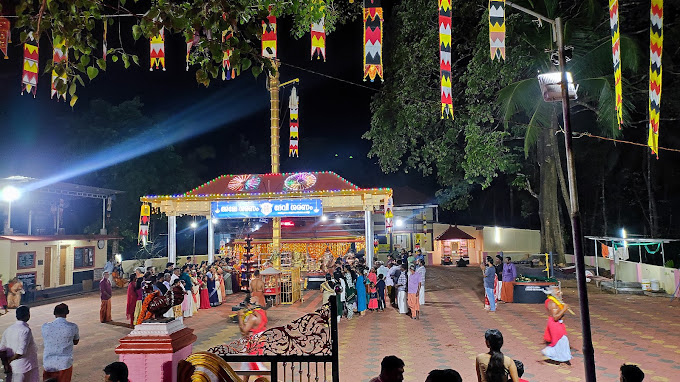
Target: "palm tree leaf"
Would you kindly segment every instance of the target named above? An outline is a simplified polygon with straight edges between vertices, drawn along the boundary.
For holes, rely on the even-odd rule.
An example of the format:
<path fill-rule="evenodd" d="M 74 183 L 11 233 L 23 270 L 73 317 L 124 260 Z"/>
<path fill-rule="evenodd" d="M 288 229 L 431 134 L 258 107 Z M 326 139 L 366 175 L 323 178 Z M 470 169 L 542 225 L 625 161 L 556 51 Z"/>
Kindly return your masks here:
<path fill-rule="evenodd" d="M 539 134 L 540 129 L 548 128 L 550 125 L 551 111 L 552 105 L 541 101 L 537 105 L 527 126 L 524 142 L 525 159 L 528 157 L 530 149 L 536 144 Z"/>
<path fill-rule="evenodd" d="M 540 89 L 536 77 L 515 82 L 505 87 L 498 92 L 497 99 L 500 109 L 501 116 L 504 122 L 505 128 L 508 131 L 508 121 L 517 113 L 521 113 L 525 115 L 531 115 L 535 112 L 536 104 L 541 101 Z"/>

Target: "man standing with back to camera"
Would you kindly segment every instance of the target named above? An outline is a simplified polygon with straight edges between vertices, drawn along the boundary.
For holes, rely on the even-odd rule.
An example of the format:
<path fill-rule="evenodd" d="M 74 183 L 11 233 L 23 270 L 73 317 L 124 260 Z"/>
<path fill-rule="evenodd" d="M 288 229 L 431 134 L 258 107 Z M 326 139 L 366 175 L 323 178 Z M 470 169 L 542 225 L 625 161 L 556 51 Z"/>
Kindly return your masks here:
<path fill-rule="evenodd" d="M 53 377 L 58 382 L 70 382 L 72 377 L 73 367 L 73 346 L 79 344 L 79 329 L 77 325 L 66 320 L 69 310 L 66 304 L 62 303 L 55 306 L 54 311 L 55 320 L 42 325 L 42 334 L 44 343 L 43 362 L 43 381 Z"/>

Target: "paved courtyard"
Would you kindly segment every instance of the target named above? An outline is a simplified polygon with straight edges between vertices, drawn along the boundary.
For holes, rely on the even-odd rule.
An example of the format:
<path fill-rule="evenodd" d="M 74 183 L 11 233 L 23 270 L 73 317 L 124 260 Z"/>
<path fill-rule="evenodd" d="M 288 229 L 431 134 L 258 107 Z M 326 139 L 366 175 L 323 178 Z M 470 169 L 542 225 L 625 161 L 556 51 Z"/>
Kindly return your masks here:
<path fill-rule="evenodd" d="M 575 358 L 571 366 L 558 366 L 539 363 L 546 315 L 542 305 L 501 304 L 496 314 L 484 312 L 479 268 L 458 268 L 430 267 L 428 271 L 426 301 L 419 322 L 391 310 L 380 313 L 371 313 L 348 321 L 343 319 L 339 327 L 341 381 L 366 381 L 378 374 L 380 361 L 384 355 L 396 354 L 406 362 L 405 381 L 423 381 L 430 370 L 437 368 L 453 368 L 459 371 L 465 381 L 475 381 L 474 356 L 485 349 L 483 334 L 487 328 L 498 328 L 505 336 L 505 355 L 524 361 L 526 370 L 525 379 L 532 381 L 584 381 L 578 305 L 575 283 L 566 284 L 564 288 L 565 301 L 571 304 L 577 316 L 566 316 L 566 323 Z M 596 288 L 590 288 L 590 301 L 598 381 L 618 381 L 618 368 L 624 362 L 638 363 L 643 369 L 649 381 L 677 381 L 680 373 L 680 301 L 669 303 L 669 299 L 600 293 Z M 120 339 L 131 330 L 125 325 L 125 296 L 123 290 L 115 292 L 113 302 L 115 324 L 99 324 L 98 319 L 99 302 L 97 293 L 68 300 L 71 312 L 68 319 L 80 325 L 81 341 L 75 348 L 74 381 L 100 380 L 102 367 L 118 359 L 114 351 Z M 243 294 L 231 295 L 222 306 L 199 312 L 185 321 L 198 337 L 194 349 L 198 351 L 239 338 L 237 326 L 227 321 L 231 306 L 243 298 Z M 291 306 L 279 306 L 269 310 L 270 327 L 284 324 L 318 307 L 322 300 L 318 291 L 305 292 L 305 301 Z M 42 349 L 40 325 L 52 319 L 52 310 L 55 303 L 33 308 L 30 323 L 38 345 Z M 0 331 L 14 322 L 13 313 L 0 317 Z"/>

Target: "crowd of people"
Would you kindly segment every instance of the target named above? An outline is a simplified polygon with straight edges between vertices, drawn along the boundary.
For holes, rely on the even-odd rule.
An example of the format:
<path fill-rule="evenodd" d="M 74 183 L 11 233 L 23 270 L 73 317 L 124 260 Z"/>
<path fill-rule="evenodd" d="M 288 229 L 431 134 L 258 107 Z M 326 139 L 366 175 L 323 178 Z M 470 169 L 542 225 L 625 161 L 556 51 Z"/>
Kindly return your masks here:
<path fill-rule="evenodd" d="M 383 312 L 388 305 L 394 307 L 401 314 L 407 314 L 413 319 L 419 319 L 421 306 L 425 304 L 425 263 L 423 254 L 419 251 L 415 253 L 404 251 L 400 254 L 390 254 L 386 262 L 376 261 L 373 266 L 367 266 L 363 257 L 348 256 L 337 259 L 333 267 L 326 267 L 326 280 L 321 286 L 324 303 L 334 295 L 337 302 L 337 317 L 339 321 L 342 317 L 352 319 L 356 313 L 360 316 L 370 312 Z"/>
<path fill-rule="evenodd" d="M 167 263 L 165 268 L 162 272 L 156 273 L 154 267 L 138 268 L 129 277 L 129 282 L 127 288 L 126 315 L 131 325 L 141 324 L 144 318 L 140 314 L 144 309 L 144 304 L 148 294 L 158 290 L 163 295 L 177 285 L 181 285 L 185 292 L 184 300 L 181 305 L 175 306 L 164 315 L 169 318 L 190 317 L 202 309 L 209 309 L 221 305 L 226 296 L 240 290 L 239 279 L 232 275 L 233 268 L 228 261 L 220 258 L 210 264 L 204 261 L 199 264 L 193 262 L 192 257 L 187 257 L 187 263 L 177 268 L 174 263 Z M 106 281 L 100 283 L 103 302 L 106 295 Z M 102 323 L 110 320 L 110 316 L 100 318 Z M 259 285 L 255 282 L 255 286 Z"/>

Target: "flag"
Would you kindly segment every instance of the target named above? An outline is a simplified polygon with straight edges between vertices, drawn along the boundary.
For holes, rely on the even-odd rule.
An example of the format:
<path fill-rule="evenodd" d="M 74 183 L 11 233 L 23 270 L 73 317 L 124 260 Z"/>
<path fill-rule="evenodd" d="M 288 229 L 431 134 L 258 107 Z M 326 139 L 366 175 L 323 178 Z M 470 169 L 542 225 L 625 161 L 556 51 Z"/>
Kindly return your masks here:
<path fill-rule="evenodd" d="M 439 30 L 440 52 L 440 66 L 441 88 L 441 119 L 453 118 L 451 86 L 451 14 L 452 12 L 450 0 L 439 0 Z"/>
<path fill-rule="evenodd" d="M 501 59 L 505 60 L 505 29 L 506 31 L 505 22 L 505 0 L 489 0 L 489 27 L 490 53 L 491 59 Z"/>
<path fill-rule="evenodd" d="M 138 239 L 138 244 L 145 246 L 148 240 L 149 233 L 150 211 L 150 206 L 147 204 L 142 204 L 140 212 L 139 228 Z"/>
<path fill-rule="evenodd" d="M 364 0 L 364 72 L 363 77 L 365 81 L 367 76 L 372 83 L 378 75 L 383 81 L 382 50 L 382 33 L 383 11 L 381 4 L 381 0 Z"/>
<path fill-rule="evenodd" d="M 609 0 L 610 23 L 611 31 L 612 45 L 613 61 L 615 84 L 615 93 L 616 97 L 615 102 L 615 107 L 618 125 L 619 129 L 621 129 L 622 121 L 622 85 L 621 80 L 620 45 L 619 18 L 618 8 L 619 8 L 618 0 Z"/>
<path fill-rule="evenodd" d="M 326 58 L 325 45 L 326 37 L 324 21 L 324 18 L 321 18 L 319 22 L 311 24 L 311 58 L 323 59 L 325 62 Z"/>
<path fill-rule="evenodd" d="M 296 93 L 296 87 L 293 87 L 289 98 L 290 120 L 290 130 L 289 153 L 289 157 L 299 157 L 299 123 L 298 119 L 299 105 L 299 98 Z"/>
<path fill-rule="evenodd" d="M 6 18 L 0 16 L 0 51 L 4 54 L 4 58 L 8 60 L 8 44 L 11 43 L 11 34 L 10 21 Z"/>
<path fill-rule="evenodd" d="M 262 56 L 268 58 L 273 59 L 277 59 L 277 24 L 276 17 L 271 14 L 271 8 L 270 13 L 267 17 L 267 20 L 262 22 L 263 33 L 262 36 Z"/>
<path fill-rule="evenodd" d="M 232 55 L 232 49 L 227 49 L 223 52 L 222 69 L 222 80 L 230 80 L 235 78 L 239 73 L 238 69 L 232 65 L 230 60 Z M 222 38 L 224 42 L 231 38 L 233 34 L 233 32 L 231 25 L 227 30 L 223 31 Z"/>
<path fill-rule="evenodd" d="M 24 44 L 24 57 L 22 77 L 22 89 L 21 94 L 23 95 L 24 91 L 31 93 L 33 93 L 35 98 L 37 90 L 38 74 L 39 66 L 38 68 L 39 51 L 38 42 L 34 39 L 32 31 L 28 35 L 27 41 Z"/>
<path fill-rule="evenodd" d="M 663 0 L 652 0 L 650 14 L 650 71 L 649 94 L 649 132 L 648 145 L 654 154 L 658 155 L 658 142 L 660 111 L 660 104 L 662 85 L 662 62 L 663 40 Z"/>
<path fill-rule="evenodd" d="M 107 33 L 108 25 L 106 17 L 104 20 L 103 29 L 103 52 L 102 57 L 105 62 L 107 58 Z"/>
<path fill-rule="evenodd" d="M 159 69 L 161 65 L 164 72 L 166 70 L 165 66 L 164 39 L 164 28 L 160 28 L 158 35 L 150 37 L 150 71 L 153 71 L 155 65 L 155 69 Z"/>
<path fill-rule="evenodd" d="M 56 94 L 57 98 L 57 102 L 61 97 L 66 102 L 66 90 L 62 93 L 57 90 L 58 83 L 60 82 L 67 83 L 67 76 L 65 71 L 61 76 L 54 69 L 52 70 L 51 85 L 51 100 Z M 55 66 L 60 63 L 66 64 L 68 60 L 68 49 L 66 46 L 64 40 L 58 44 L 53 43 L 53 63 Z"/>

